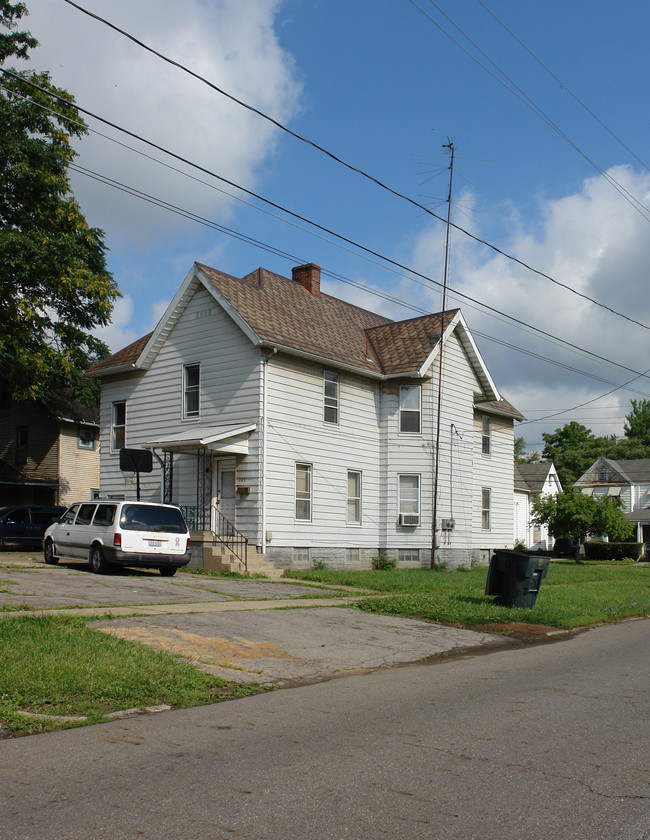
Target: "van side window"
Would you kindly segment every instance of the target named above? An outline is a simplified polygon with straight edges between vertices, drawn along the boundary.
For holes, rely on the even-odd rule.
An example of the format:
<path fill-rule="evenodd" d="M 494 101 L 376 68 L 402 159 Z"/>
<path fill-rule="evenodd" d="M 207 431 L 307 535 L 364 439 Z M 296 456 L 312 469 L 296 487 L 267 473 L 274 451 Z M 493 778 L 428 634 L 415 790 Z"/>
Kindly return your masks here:
<path fill-rule="evenodd" d="M 62 523 L 71 524 L 74 520 L 77 512 L 80 506 L 81 505 L 77 504 L 70 507 L 62 517 L 61 520 Z"/>
<path fill-rule="evenodd" d="M 116 507 L 115 505 L 107 504 L 99 504 L 93 522 L 94 525 L 103 526 L 108 526 L 112 525 L 114 520 Z"/>
<path fill-rule="evenodd" d="M 80 525 L 90 524 L 93 514 L 95 511 L 96 505 L 92 504 L 83 504 L 80 508 L 79 512 L 77 516 L 76 523 Z"/>

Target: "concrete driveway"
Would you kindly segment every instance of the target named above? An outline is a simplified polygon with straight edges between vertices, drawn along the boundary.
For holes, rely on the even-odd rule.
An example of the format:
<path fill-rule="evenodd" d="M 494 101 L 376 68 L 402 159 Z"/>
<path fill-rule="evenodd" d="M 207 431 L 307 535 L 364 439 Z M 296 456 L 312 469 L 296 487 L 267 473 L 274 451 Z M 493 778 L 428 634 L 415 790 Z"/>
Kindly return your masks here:
<path fill-rule="evenodd" d="M 93 628 L 151 647 L 181 655 L 204 670 L 233 681 L 277 685 L 415 661 L 442 654 L 513 643 L 502 637 L 408 619 L 364 613 L 350 606 L 361 596 L 345 588 L 280 581 L 219 578 L 180 572 L 173 578 L 162 578 L 157 572 L 124 570 L 105 576 L 93 575 L 84 564 L 62 563 L 56 567 L 46 566 L 36 552 L 0 553 L 0 617 L 30 614 L 82 615 Z"/>

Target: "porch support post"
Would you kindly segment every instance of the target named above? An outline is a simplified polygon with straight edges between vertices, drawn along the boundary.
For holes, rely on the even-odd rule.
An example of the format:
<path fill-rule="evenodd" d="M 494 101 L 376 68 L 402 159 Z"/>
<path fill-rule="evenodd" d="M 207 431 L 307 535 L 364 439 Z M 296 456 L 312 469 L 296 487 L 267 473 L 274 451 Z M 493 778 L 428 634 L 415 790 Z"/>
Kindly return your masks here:
<path fill-rule="evenodd" d="M 211 485 L 212 459 L 210 450 L 204 449 L 197 454 L 197 526 L 199 530 L 210 530 Z"/>
<path fill-rule="evenodd" d="M 173 453 L 168 451 L 164 451 L 163 476 L 163 503 L 168 504 L 172 504 L 173 492 Z"/>

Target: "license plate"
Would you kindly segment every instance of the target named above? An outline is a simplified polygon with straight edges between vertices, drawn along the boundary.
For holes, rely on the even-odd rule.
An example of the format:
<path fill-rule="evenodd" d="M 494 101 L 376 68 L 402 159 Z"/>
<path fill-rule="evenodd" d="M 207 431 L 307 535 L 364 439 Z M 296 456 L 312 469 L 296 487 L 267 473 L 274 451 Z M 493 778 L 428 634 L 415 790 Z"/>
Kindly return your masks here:
<path fill-rule="evenodd" d="M 162 546 L 162 542 L 158 540 L 147 540 L 149 547 L 158 548 Z"/>

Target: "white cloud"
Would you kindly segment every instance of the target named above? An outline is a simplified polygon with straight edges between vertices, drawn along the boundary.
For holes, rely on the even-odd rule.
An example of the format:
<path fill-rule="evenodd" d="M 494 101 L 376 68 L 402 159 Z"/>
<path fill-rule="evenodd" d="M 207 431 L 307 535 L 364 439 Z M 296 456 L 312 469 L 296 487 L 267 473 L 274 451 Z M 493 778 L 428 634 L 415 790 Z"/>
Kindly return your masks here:
<path fill-rule="evenodd" d="M 647 290 L 650 243 L 647 221 L 608 184 L 604 176 L 586 179 L 578 193 L 541 203 L 538 219 L 525 226 L 513 217 L 515 233 L 509 242 L 498 244 L 508 253 L 566 285 L 645 324 L 650 324 L 650 300 Z M 640 372 L 650 367 L 649 332 L 594 305 L 482 247 L 456 232 L 453 236 L 450 285 L 477 300 L 612 361 Z M 635 375 L 545 340 L 470 307 L 452 296 L 449 305 L 460 305 L 474 329 L 603 378 L 606 382 L 595 381 L 568 370 L 547 364 L 478 338 L 498 386 L 519 407 L 548 405 L 549 410 L 577 405 L 605 392 Z M 444 233 L 442 226 L 424 231 L 413 245 L 414 261 L 419 271 L 441 279 L 440 265 Z M 622 187 L 648 206 L 650 197 L 650 176 L 622 166 L 608 172 Z M 650 393 L 650 381 L 644 378 L 631 386 L 642 393 L 624 389 L 594 405 L 629 409 L 629 398 L 642 398 Z M 594 427 L 595 434 L 622 433 L 622 422 L 613 420 L 609 426 Z M 569 413 L 548 421 L 543 430 L 554 429 L 573 418 Z M 440 292 L 433 288 L 427 293 L 432 309 L 440 308 Z M 411 286 L 402 283 L 401 292 L 416 300 Z M 541 440 L 541 426 L 533 433 Z"/>
<path fill-rule="evenodd" d="M 139 337 L 139 333 L 131 326 L 134 313 L 133 299 L 128 294 L 116 300 L 113 309 L 112 320 L 108 325 L 93 330 L 94 335 L 106 343 L 111 352 L 115 352 L 133 342 Z"/>
<path fill-rule="evenodd" d="M 48 0 L 29 0 L 30 17 L 22 19 L 41 43 L 33 55 L 35 65 L 50 70 L 55 83 L 72 92 L 78 104 L 237 183 L 253 188 L 258 170 L 273 152 L 278 132 L 271 125 L 65 3 Z M 284 122 L 296 111 L 300 90 L 291 56 L 281 48 L 273 28 L 280 0 L 217 0 L 208 4 L 199 0 L 186 0 L 181 6 L 174 0 L 85 0 L 85 7 L 119 26 L 155 49 L 211 80 L 215 84 Z M 93 134 L 79 143 L 79 164 L 210 218 L 226 218 L 233 201 Z M 135 243 L 150 245 L 180 228 L 186 236 L 188 226 L 172 215 L 133 199 L 133 213 L 125 212 L 124 195 L 78 174 L 74 179 L 74 191 L 91 223 Z M 159 158 L 166 157 L 86 117 L 91 126 Z M 188 167 L 168 160 L 172 164 L 188 171 Z"/>

